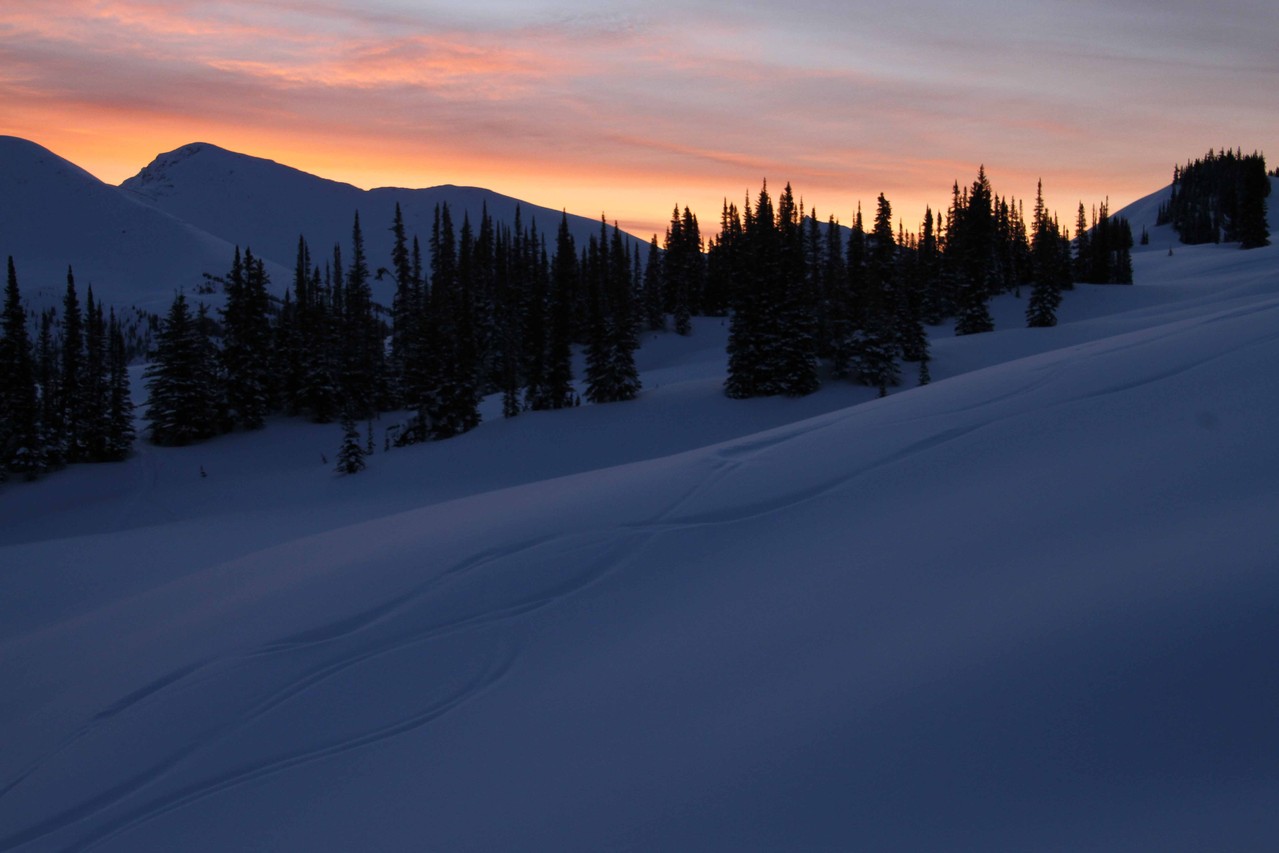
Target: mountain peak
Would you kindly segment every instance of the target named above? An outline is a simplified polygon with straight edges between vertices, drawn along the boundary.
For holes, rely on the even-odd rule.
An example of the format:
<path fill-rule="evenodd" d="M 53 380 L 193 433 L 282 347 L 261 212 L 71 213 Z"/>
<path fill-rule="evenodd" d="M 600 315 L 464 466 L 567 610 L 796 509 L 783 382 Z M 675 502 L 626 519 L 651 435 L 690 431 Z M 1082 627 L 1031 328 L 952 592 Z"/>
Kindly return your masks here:
<path fill-rule="evenodd" d="M 124 189 L 147 195 L 163 194 L 164 190 L 173 187 L 172 171 L 187 167 L 198 159 L 207 160 L 211 154 L 219 160 L 228 155 L 233 157 L 238 156 L 224 149 L 206 142 L 194 142 L 157 156 L 135 176 L 124 181 L 121 185 Z"/>
<path fill-rule="evenodd" d="M 11 176 L 12 180 L 26 184 L 33 180 L 36 174 L 52 174 L 73 176 L 77 179 L 87 180 L 95 184 L 100 183 L 99 179 L 75 164 L 63 158 L 39 144 L 20 137 L 0 135 L 0 172 Z"/>
<path fill-rule="evenodd" d="M 170 195 L 178 187 L 200 182 L 214 187 L 235 184 L 262 189 L 269 186 L 279 189 L 282 183 L 293 187 L 318 183 L 338 187 L 345 191 L 358 192 L 353 186 L 319 177 L 269 159 L 232 151 L 207 142 L 194 142 L 159 155 L 136 175 L 121 183 L 121 188 L 154 200 Z"/>

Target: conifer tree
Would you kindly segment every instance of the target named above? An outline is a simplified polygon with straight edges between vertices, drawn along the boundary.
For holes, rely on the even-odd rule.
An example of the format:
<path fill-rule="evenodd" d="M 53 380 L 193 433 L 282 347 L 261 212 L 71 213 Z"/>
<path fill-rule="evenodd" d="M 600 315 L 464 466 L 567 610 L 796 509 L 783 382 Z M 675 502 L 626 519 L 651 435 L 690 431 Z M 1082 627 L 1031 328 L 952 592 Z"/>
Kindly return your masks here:
<path fill-rule="evenodd" d="M 72 270 L 69 266 L 67 276 L 67 286 L 63 301 L 61 361 L 61 373 L 59 385 L 59 420 L 62 458 L 69 462 L 78 462 L 84 458 L 83 445 L 84 431 L 81 381 L 84 370 L 84 343 L 83 320 Z"/>
<path fill-rule="evenodd" d="M 703 245 L 698 220 L 685 205 L 681 230 L 683 241 L 681 271 L 685 282 L 676 290 L 676 298 L 671 310 L 673 330 L 679 335 L 686 336 L 692 333 L 691 315 L 701 307 L 704 275 L 704 258 L 702 252 Z"/>
<path fill-rule="evenodd" d="M 825 354 L 827 319 L 825 311 L 826 281 L 826 273 L 825 254 L 826 244 L 822 236 L 822 227 L 818 220 L 816 209 L 812 210 L 808 215 L 804 215 L 801 204 L 801 221 L 804 273 L 804 286 L 812 296 L 814 332 L 814 355 L 819 361 Z"/>
<path fill-rule="evenodd" d="M 1270 195 L 1271 187 L 1265 168 L 1264 158 L 1255 153 L 1241 164 L 1239 180 L 1239 197 L 1236 233 L 1242 249 L 1252 249 L 1270 245 L 1266 208 L 1266 198 Z"/>
<path fill-rule="evenodd" d="M 1072 270 L 1072 281 L 1085 282 L 1090 280 L 1090 271 L 1092 252 L 1089 237 L 1089 224 L 1084 204 L 1081 200 L 1078 206 L 1075 229 L 1075 252 Z"/>
<path fill-rule="evenodd" d="M 0 481 L 6 472 L 33 478 L 45 471 L 44 442 L 40 429 L 40 406 L 37 398 L 35 368 L 14 262 L 11 255 L 8 259 L 7 276 L 0 342 Z"/>
<path fill-rule="evenodd" d="M 1079 281 L 1097 284 L 1132 284 L 1131 249 L 1133 245 L 1131 226 L 1125 218 L 1109 216 L 1108 202 L 1102 201 L 1099 211 L 1095 210 L 1091 230 L 1082 241 L 1077 240 L 1077 244 L 1086 247 L 1088 253 L 1081 265 L 1076 258 L 1075 271 Z"/>
<path fill-rule="evenodd" d="M 522 310 L 522 285 L 526 284 L 521 273 L 522 264 L 515 258 L 508 229 L 502 228 L 495 236 L 496 276 L 496 315 L 498 323 L 497 342 L 499 347 L 498 362 L 500 371 L 499 386 L 503 395 L 503 418 L 516 417 L 522 411 L 520 363 L 523 354 L 522 343 L 526 319 Z"/>
<path fill-rule="evenodd" d="M 571 407 L 573 403 L 571 334 L 573 324 L 571 315 L 572 295 L 580 289 L 580 268 L 566 216 L 562 216 L 556 239 L 556 250 L 549 263 L 549 280 L 543 285 L 548 268 L 544 247 L 539 247 L 535 240 L 530 239 L 530 244 L 535 247 L 532 266 L 533 272 L 538 281 L 537 290 L 545 289 L 548 294 L 546 308 L 547 325 L 543 363 L 545 374 L 534 408 L 559 409 Z"/>
<path fill-rule="evenodd" d="M 662 259 L 655 233 L 650 242 L 643 277 L 643 304 L 645 321 L 648 329 L 653 331 L 666 330 L 666 321 L 663 305 L 664 284 L 662 274 Z"/>
<path fill-rule="evenodd" d="M 400 405 L 417 411 L 417 424 L 399 439 L 400 444 L 425 440 L 426 403 L 436 384 L 438 373 L 432 347 L 432 323 L 428 274 L 423 265 L 421 243 L 415 235 L 412 245 L 410 267 L 411 284 L 407 304 L 403 306 L 405 313 L 395 321 L 401 349 L 400 381 L 399 385 Z"/>
<path fill-rule="evenodd" d="M 672 218 L 666 236 L 666 249 L 663 259 L 662 281 L 665 289 L 664 311 L 672 316 L 673 327 L 677 334 L 686 335 L 691 334 L 691 316 L 694 306 L 700 304 L 705 274 L 701 235 L 697 219 L 686 205 L 682 214 L 677 204 L 673 211 Z"/>
<path fill-rule="evenodd" d="M 1071 266 L 1068 243 L 1059 232 L 1056 222 L 1049 217 L 1045 208 L 1042 193 L 1042 180 L 1038 186 L 1034 213 L 1032 249 L 1033 273 L 1033 291 L 1026 310 L 1027 327 L 1049 327 L 1057 324 L 1056 310 L 1060 303 L 1063 283 L 1069 281 Z"/>
<path fill-rule="evenodd" d="M 941 285 L 941 259 L 937 231 L 931 207 L 926 207 L 917 253 L 917 271 L 921 284 L 921 318 L 927 325 L 938 325 L 951 311 Z"/>
<path fill-rule="evenodd" d="M 361 437 L 357 422 L 352 413 L 348 410 L 343 415 L 341 422 L 343 433 L 342 442 L 338 453 L 336 471 L 341 474 L 346 475 L 358 473 L 365 469 L 367 449 L 361 442 Z"/>
<path fill-rule="evenodd" d="M 818 296 L 819 314 L 819 324 L 818 357 L 834 361 L 834 343 L 836 336 L 837 307 L 848 285 L 846 262 L 846 252 L 840 227 L 835 217 L 830 215 L 824 231 L 824 246 L 822 252 L 822 269 Z"/>
<path fill-rule="evenodd" d="M 286 290 L 282 299 L 274 331 L 272 349 L 275 356 L 279 402 L 284 412 L 289 415 L 301 414 L 301 391 L 303 384 L 305 354 L 302 350 L 299 310 L 291 288 Z"/>
<path fill-rule="evenodd" d="M 95 302 L 91 286 L 87 291 L 85 318 L 85 357 L 83 362 L 78 405 L 82 432 L 80 443 L 82 461 L 99 462 L 107 460 L 110 441 L 110 393 L 107 328 L 101 304 Z"/>
<path fill-rule="evenodd" d="M 391 362 L 388 379 L 393 389 L 391 396 L 398 402 L 404 398 L 406 366 L 411 357 L 410 351 L 416 340 L 415 325 L 419 319 L 421 310 L 419 285 L 414 275 L 409 245 L 400 205 L 397 201 L 392 225 L 393 241 L 391 260 L 396 283 L 392 306 Z"/>
<path fill-rule="evenodd" d="M 419 412 L 412 441 L 425 441 L 437 437 L 436 421 L 448 419 L 448 404 L 444 389 L 448 382 L 447 372 L 450 368 L 448 361 L 454 347 L 452 317 L 448 315 L 453 305 L 452 293 L 456 286 L 457 270 L 456 244 L 449 206 L 436 204 L 431 233 L 429 240 L 430 262 L 429 286 L 426 298 L 427 304 L 421 318 L 422 349 L 419 358 L 419 397 L 407 402 Z"/>
<path fill-rule="evenodd" d="M 828 310 L 830 329 L 829 353 L 832 375 L 837 378 L 849 377 L 854 371 L 858 348 L 858 336 L 863 327 L 867 285 L 867 240 L 861 207 L 859 203 L 851 228 L 845 253 L 844 278 L 834 282 Z"/>
<path fill-rule="evenodd" d="M 607 285 L 611 334 L 614 342 L 612 371 L 615 376 L 616 400 L 633 400 L 642 387 L 635 361 L 635 353 L 639 346 L 639 306 L 629 247 L 623 240 L 619 225 L 615 220 L 612 228 L 607 267 Z"/>
<path fill-rule="evenodd" d="M 215 435 L 220 424 L 218 392 L 212 373 L 213 348 L 203 328 L 203 316 L 192 317 L 184 295 L 179 292 L 162 322 L 156 337 L 156 347 L 144 374 L 149 396 L 145 417 L 152 442 L 159 445 L 186 445 Z"/>
<path fill-rule="evenodd" d="M 226 305 L 222 311 L 223 343 L 221 358 L 228 405 L 232 419 L 250 430 L 261 429 L 272 406 L 272 384 L 273 366 L 270 349 L 272 333 L 268 312 L 267 276 L 263 262 L 246 249 L 243 258 L 237 246 L 231 268 L 225 280 Z"/>
<path fill-rule="evenodd" d="M 306 305 L 310 295 L 310 258 L 305 239 L 300 236 L 291 287 L 286 289 L 275 328 L 273 349 L 276 354 L 280 403 L 288 415 L 299 415 L 305 410 L 304 391 L 309 353 L 305 345 Z"/>
<path fill-rule="evenodd" d="M 765 358 L 770 343 L 768 323 L 769 300 L 765 291 L 765 283 L 771 280 L 769 265 L 775 265 L 774 226 L 771 201 L 765 183 L 760 192 L 757 209 L 753 209 L 748 199 L 744 206 L 741 245 L 742 257 L 739 268 L 741 274 L 734 292 L 728 339 L 728 373 L 725 383 L 726 395 L 732 398 L 741 399 L 774 393 L 769 388 Z"/>
<path fill-rule="evenodd" d="M 920 359 L 919 377 L 918 384 L 921 386 L 930 384 L 931 380 L 930 366 L 931 356 L 930 352 L 925 351 L 924 357 Z"/>
<path fill-rule="evenodd" d="M 591 238 L 588 253 L 589 262 L 585 271 L 588 281 L 591 310 L 591 331 L 587 349 L 586 399 L 593 403 L 606 403 L 633 399 L 639 393 L 640 381 L 634 360 L 634 351 L 638 343 L 636 339 L 630 269 L 618 227 L 614 225 L 612 239 L 608 237 L 607 227 L 602 219 L 599 242 Z"/>
<path fill-rule="evenodd" d="M 342 318 L 343 360 L 341 380 L 343 397 L 357 419 L 369 417 L 376 413 L 385 396 L 383 368 L 383 350 L 381 326 L 374 315 L 370 281 L 370 272 L 365 251 L 358 210 L 354 218 L 352 234 L 352 259 L 343 281 L 342 294 Z"/>
<path fill-rule="evenodd" d="M 61 425 L 61 403 L 59 351 L 55 337 L 56 312 L 52 309 L 48 309 L 41 313 L 39 335 L 36 346 L 35 367 L 36 384 L 39 389 L 39 420 L 41 432 L 43 462 L 46 469 L 51 470 L 65 463 L 63 452 L 64 443 Z"/>
<path fill-rule="evenodd" d="M 108 322 L 108 386 L 106 442 L 103 459 L 110 461 L 124 460 L 131 452 L 135 438 L 134 413 L 128 370 L 128 356 L 122 328 L 112 308 Z"/>
<path fill-rule="evenodd" d="M 521 229 L 520 211 L 517 206 L 511 240 L 511 267 L 512 289 L 521 296 L 518 310 L 522 319 L 521 356 L 521 373 L 525 388 L 524 409 L 539 410 L 550 408 L 547 393 L 549 346 L 551 323 L 551 286 L 549 274 L 538 274 L 535 248 L 529 245 L 528 234 Z M 557 243 L 557 256 L 562 250 L 560 244 L 567 231 L 563 224 L 564 214 Z"/>
<path fill-rule="evenodd" d="M 586 348 L 585 399 L 591 403 L 612 402 L 610 379 L 611 333 L 609 326 L 609 310 L 606 283 L 606 260 L 601 259 L 601 252 L 607 253 L 607 243 L 602 248 L 599 240 L 592 236 L 588 241 L 588 248 L 581 265 L 588 302 L 588 340 Z"/>
<path fill-rule="evenodd" d="M 1131 250 L 1134 244 L 1130 224 L 1126 218 L 1121 217 L 1113 220 L 1111 232 L 1112 261 L 1109 279 L 1110 283 L 1123 284 L 1133 284 L 1133 272 L 1131 254 Z"/>
<path fill-rule="evenodd" d="M 468 279 L 468 307 L 472 356 L 476 372 L 478 394 L 485 395 L 501 389 L 503 380 L 502 354 L 503 346 L 497 294 L 497 253 L 496 226 L 484 203 L 481 209 L 480 223 L 470 250 L 471 268 Z"/>
<path fill-rule="evenodd" d="M 455 299 L 457 313 L 456 317 L 458 332 L 458 356 L 464 374 L 473 376 L 472 384 L 476 386 L 475 393 L 479 394 L 480 366 L 480 339 L 476 300 L 481 278 L 474 231 L 470 223 L 469 214 L 464 212 L 459 238 L 458 251 L 458 275 Z"/>
<path fill-rule="evenodd" d="M 470 228 L 464 226 L 461 252 L 452 236 L 452 220 L 446 203 L 442 216 L 442 250 L 448 269 L 439 281 L 432 280 L 431 300 L 432 332 L 439 380 L 429 412 L 431 419 L 431 437 L 438 439 L 451 437 L 474 428 L 480 423 L 478 378 L 472 335 L 471 303 L 468 297 L 469 262 L 467 255 L 471 245 Z"/>
<path fill-rule="evenodd" d="M 819 388 L 817 357 L 817 296 L 815 280 L 808 275 L 805 261 L 802 205 L 796 202 L 791 186 L 787 184 L 778 200 L 776 219 L 779 255 L 776 270 L 779 278 L 767 288 L 778 308 L 774 340 L 776 390 L 772 392 L 793 396 L 804 396 Z"/>
<path fill-rule="evenodd" d="M 912 235 L 905 234 L 904 229 L 899 225 L 897 275 L 896 316 L 896 330 L 900 354 L 903 361 L 920 362 L 928 357 L 929 342 L 923 319 L 928 282 L 924 279 L 920 261 L 921 254 L 917 239 Z"/>
<path fill-rule="evenodd" d="M 300 408 L 309 413 L 312 421 L 318 423 L 330 423 L 341 409 L 341 368 L 340 317 L 332 267 L 327 274 L 322 274 L 318 266 L 312 270 L 306 288 L 306 299 L 299 297 L 299 337 L 303 355 L 302 382 L 299 394 Z"/>
<path fill-rule="evenodd" d="M 431 236 L 431 277 L 427 307 L 417 322 L 420 343 L 413 355 L 412 381 L 408 385 L 411 396 L 406 402 L 418 412 L 414 425 L 401 441 L 406 442 L 448 438 L 470 429 L 479 424 L 479 378 L 472 337 L 471 304 L 466 294 L 462 274 L 469 274 L 469 261 L 461 265 L 449 207 L 445 204 L 436 207 Z M 471 243 L 468 226 L 465 243 L 469 251 Z"/>
<path fill-rule="evenodd" d="M 704 295 L 703 313 L 716 316 L 726 314 L 737 297 L 737 285 L 741 280 L 742 220 L 739 208 L 725 199 L 722 207 L 720 233 L 711 241 L 706 258 L 706 284 Z"/>
<path fill-rule="evenodd" d="M 957 274 L 957 309 L 956 334 L 963 335 L 991 331 L 995 326 L 988 307 L 988 298 L 1001 289 L 997 260 L 997 235 L 992 206 L 992 190 L 982 166 L 969 191 L 958 206 L 952 208 L 946 250 L 948 262 Z"/>
<path fill-rule="evenodd" d="M 217 325 L 213 319 L 208 304 L 198 303 L 194 319 L 194 340 L 198 356 L 197 369 L 202 393 L 198 398 L 203 408 L 202 418 L 208 425 L 209 436 L 231 431 L 234 426 L 226 399 L 225 376 L 222 370 L 220 354 L 215 341 Z"/>
<path fill-rule="evenodd" d="M 897 244 L 893 236 L 891 206 L 882 193 L 878 196 L 876 217 L 870 238 L 861 325 L 856 334 L 854 360 L 857 376 L 862 383 L 879 389 L 880 396 L 886 395 L 888 387 L 899 383 L 898 349 L 898 320 Z"/>
<path fill-rule="evenodd" d="M 741 276 L 735 296 L 728 343 L 729 367 L 725 388 L 728 396 L 738 398 L 784 394 L 798 397 L 817 389 L 817 294 L 806 268 L 801 210 L 788 184 L 775 209 L 765 183 L 753 211 L 747 203 L 742 238 Z"/>

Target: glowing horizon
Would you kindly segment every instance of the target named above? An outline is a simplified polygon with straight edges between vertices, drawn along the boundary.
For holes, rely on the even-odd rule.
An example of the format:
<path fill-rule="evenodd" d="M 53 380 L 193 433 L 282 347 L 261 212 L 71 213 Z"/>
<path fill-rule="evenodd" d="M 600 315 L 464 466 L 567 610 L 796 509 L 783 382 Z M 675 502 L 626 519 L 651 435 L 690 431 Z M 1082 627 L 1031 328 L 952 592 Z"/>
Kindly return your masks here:
<path fill-rule="evenodd" d="M 111 184 L 118 184 L 164 152 L 198 140 L 362 187 L 476 185 L 539 205 L 614 220 L 637 236 L 662 235 L 674 205 L 694 210 L 707 237 L 717 228 L 721 204 L 788 183 L 822 219 L 832 214 L 845 225 L 883 191 L 907 230 L 917 230 L 926 205 L 945 208 L 953 181 L 968 185 L 983 163 L 997 192 L 1031 204 L 1041 177 L 1048 206 L 1072 226 L 1075 208 L 1109 199 L 1113 210 L 1168 184 L 1174 165 L 1223 146 L 1263 151 L 1279 131 L 1279 116 L 1262 102 L 1279 78 L 1273 43 L 1279 32 L 1279 13 L 1260 3 L 1229 3 L 1204 13 L 1145 1 L 1124 4 L 1049 4 L 1036 10 L 923 2 L 906 17 L 889 9 L 855 10 L 828 0 L 812 0 L 788 11 L 750 2 L 726 15 L 715 3 L 657 1 L 638 13 L 619 3 L 434 3 L 429 10 L 403 0 L 302 2 L 157 0 L 64 0 L 59 16 L 0 8 L 0 132 L 33 140 Z"/>

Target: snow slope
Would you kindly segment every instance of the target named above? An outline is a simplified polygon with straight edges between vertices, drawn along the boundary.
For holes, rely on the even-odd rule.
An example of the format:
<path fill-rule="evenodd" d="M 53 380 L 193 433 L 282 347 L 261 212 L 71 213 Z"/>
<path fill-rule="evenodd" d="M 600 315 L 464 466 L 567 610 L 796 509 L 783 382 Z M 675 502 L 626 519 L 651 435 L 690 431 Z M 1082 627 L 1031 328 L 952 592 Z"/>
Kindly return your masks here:
<path fill-rule="evenodd" d="M 368 472 L 342 479 L 330 472 L 337 427 L 285 422 L 188 449 L 145 448 L 122 466 L 73 469 L 0 495 L 0 850 L 292 850 L 1265 849 L 1279 830 L 1277 508 L 1279 407 L 1270 368 L 1279 358 L 1279 250 L 1152 249 L 1137 255 L 1135 287 L 1077 287 L 1053 330 L 1017 329 L 1024 300 L 1000 299 L 995 334 L 955 338 L 936 328 L 934 384 L 874 400 L 871 390 L 833 385 L 804 400 L 729 401 L 721 396 L 723 327 L 702 319 L 693 338 L 650 338 L 641 351 L 645 391 L 640 401 L 490 421 L 456 440 L 373 455 Z"/>
<path fill-rule="evenodd" d="M 13 255 L 22 292 L 31 304 L 53 304 L 65 293 L 67 266 L 73 267 L 82 302 L 86 288 L 92 285 L 96 298 L 116 306 L 136 305 L 162 313 L 180 288 L 192 294 L 202 282 L 203 272 L 223 273 L 230 267 L 234 246 L 131 197 L 36 144 L 14 137 L 0 137 L 0 255 Z"/>

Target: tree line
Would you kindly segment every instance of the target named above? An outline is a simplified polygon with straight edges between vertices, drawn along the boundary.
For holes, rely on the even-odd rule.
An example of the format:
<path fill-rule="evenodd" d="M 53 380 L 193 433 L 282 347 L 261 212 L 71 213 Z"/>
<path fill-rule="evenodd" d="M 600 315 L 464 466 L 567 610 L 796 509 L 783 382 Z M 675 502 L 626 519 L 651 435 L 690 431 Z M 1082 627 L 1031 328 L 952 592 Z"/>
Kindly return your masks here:
<path fill-rule="evenodd" d="M 834 217 L 823 226 L 797 202 L 788 184 L 774 205 L 765 183 L 753 204 L 748 197 L 741 209 L 725 203 L 720 235 L 712 241 L 706 256 L 707 267 L 727 282 L 731 312 L 727 392 L 730 397 L 808 394 L 827 376 L 877 387 L 881 396 L 901 381 L 902 362 L 918 362 L 920 384 L 929 382 L 929 345 L 925 327 L 952 318 L 959 336 L 993 330 L 989 299 L 1001 293 L 1032 289 L 1025 316 L 1028 327 L 1054 326 L 1061 294 L 1076 280 L 1131 283 L 1131 230 L 1126 220 L 1110 218 L 1104 206 L 1090 231 L 1081 230 L 1075 243 L 1044 206 L 1041 184 L 1029 224 L 1019 201 L 996 196 L 982 167 L 970 187 L 953 186 L 950 207 L 935 217 L 928 207 L 918 232 L 906 232 L 900 222 L 894 230 L 891 203 L 880 193 L 869 231 L 859 208 L 846 237 Z"/>
<path fill-rule="evenodd" d="M 355 214 L 347 261 L 339 244 L 321 260 L 314 257 L 304 236 L 299 241 L 293 280 L 278 305 L 272 303 L 265 266 L 249 249 L 236 251 L 229 273 L 216 279 L 226 294 L 226 305 L 215 317 L 178 296 L 160 327 L 147 378 L 151 401 L 145 415 L 150 439 L 161 444 L 186 444 L 229 429 L 259 429 L 272 412 L 303 416 L 319 423 L 364 421 L 387 411 L 409 410 L 411 417 L 393 430 L 398 445 L 452 437 L 478 426 L 480 399 L 500 392 L 505 416 L 577 405 L 571 361 L 574 343 L 585 347 L 586 363 L 584 398 L 594 404 L 632 399 L 641 388 L 633 357 L 638 344 L 644 263 L 617 227 L 601 219 L 600 228 L 579 250 L 563 215 L 552 242 L 517 211 L 514 225 L 495 222 L 485 209 L 476 228 L 467 215 L 457 229 L 447 203 L 436 208 L 426 254 L 418 237 L 407 235 L 398 205 L 391 227 L 394 237 L 390 265 L 374 271 L 366 255 L 359 214 Z M 370 282 L 389 275 L 395 284 L 390 308 L 374 303 Z"/>
<path fill-rule="evenodd" d="M 165 317 L 155 323 L 146 380 L 145 434 L 157 445 L 184 445 L 235 429 L 259 430 L 274 413 L 343 424 L 343 467 L 358 470 L 358 424 L 389 411 L 407 411 L 407 420 L 388 428 L 387 446 L 451 438 L 477 426 L 481 398 L 501 394 L 503 415 L 633 399 L 642 389 L 634 358 L 642 329 L 692 333 L 691 316 L 729 316 L 726 391 L 730 397 L 810 394 L 825 379 L 856 381 L 880 390 L 900 383 L 903 362 L 919 363 L 920 382 L 928 382 L 929 348 L 925 327 L 953 318 L 957 335 L 993 329 L 988 303 L 997 294 L 1032 288 L 1025 319 L 1030 326 L 1053 326 L 1062 292 L 1074 281 L 1131 281 L 1131 228 L 1101 206 L 1086 229 L 1082 203 L 1075 241 L 1043 206 L 1042 187 L 1028 222 L 1021 202 L 994 194 L 983 167 L 970 186 L 953 185 L 950 205 L 908 233 L 881 193 L 868 229 L 859 206 L 851 228 L 807 211 L 788 185 L 774 203 L 766 182 L 754 199 L 722 206 L 718 233 L 705 240 L 696 213 L 676 205 L 662 241 L 654 234 L 645 254 L 602 216 L 598 232 L 578 247 L 564 213 L 553 236 L 516 214 L 513 223 L 497 223 L 486 211 L 456 226 L 448 204 L 437 206 L 426 246 L 407 232 L 398 205 L 390 225 L 394 245 L 384 267 L 366 257 L 360 214 L 354 215 L 350 242 L 316 255 L 300 236 L 291 283 L 275 298 L 263 259 L 237 247 L 226 274 L 207 275 L 209 291 L 222 290 L 226 303 L 216 312 L 177 293 Z M 33 360 L 32 377 L 5 383 L 4 468 L 14 472 L 126 455 L 134 437 L 120 425 L 110 437 L 82 434 L 82 423 L 132 423 L 119 322 L 102 316 L 90 293 L 87 313 L 67 301 L 56 353 Z M 3 351 L 10 377 L 26 377 L 20 355 L 45 352 L 28 338 L 12 271 Z M 395 288 L 389 307 L 374 302 L 371 282 L 389 277 Z M 33 422 L 16 414 L 32 394 L 50 414 Z M 97 376 L 106 369 L 106 384 L 125 382 L 116 402 L 101 396 Z M 574 385 L 573 347 L 585 351 L 585 375 Z M 34 428 L 59 436 L 54 441 L 21 438 Z M 18 451 L 39 445 L 39 463 Z M 69 403 L 83 393 L 95 402 Z"/>
<path fill-rule="evenodd" d="M 37 335 L 33 341 L 12 255 L 8 259 L 0 347 L 0 481 L 11 474 L 31 479 L 70 463 L 120 461 L 128 455 L 134 442 L 134 420 L 128 373 L 131 349 L 127 338 L 138 338 L 136 323 L 128 324 L 95 300 L 91 286 L 82 310 L 73 273 L 69 268 L 60 320 L 54 311 L 41 312 Z"/>
<path fill-rule="evenodd" d="M 1263 155 L 1255 152 L 1245 156 L 1240 150 L 1216 152 L 1210 150 L 1207 155 L 1174 168 L 1171 198 L 1159 207 L 1157 225 L 1172 224 L 1184 244 L 1238 242 L 1244 250 L 1270 245 L 1265 202 L 1271 189 Z"/>

